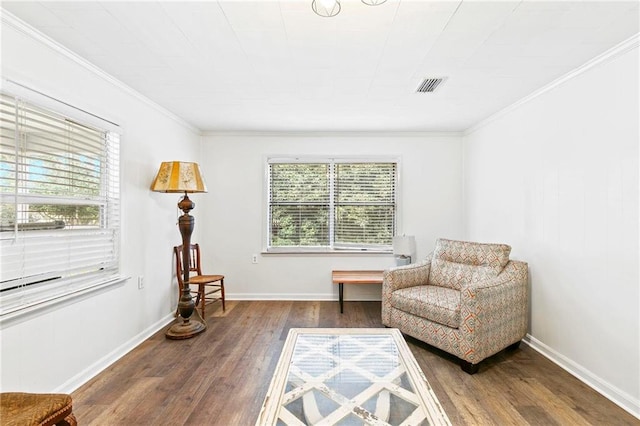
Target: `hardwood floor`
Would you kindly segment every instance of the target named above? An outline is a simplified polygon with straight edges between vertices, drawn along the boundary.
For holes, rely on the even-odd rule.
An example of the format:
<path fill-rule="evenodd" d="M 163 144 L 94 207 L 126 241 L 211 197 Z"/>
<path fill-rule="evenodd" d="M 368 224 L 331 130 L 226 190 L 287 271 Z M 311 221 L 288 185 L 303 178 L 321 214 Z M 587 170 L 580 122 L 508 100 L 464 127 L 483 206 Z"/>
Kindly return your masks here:
<path fill-rule="evenodd" d="M 208 308 L 208 330 L 193 339 L 181 341 L 166 340 L 163 330 L 157 333 L 99 375 L 73 393 L 74 411 L 80 425 L 254 425 L 289 329 L 293 327 L 380 327 L 380 302 L 345 302 L 344 314 L 340 314 L 338 302 L 245 301 L 239 302 L 227 301 L 227 311 L 223 314 L 218 303 Z M 516 351 L 499 353 L 482 363 L 478 374 L 471 376 L 462 371 L 454 357 L 407 336 L 407 342 L 453 425 L 640 425 L 639 421 L 524 344 Z"/>

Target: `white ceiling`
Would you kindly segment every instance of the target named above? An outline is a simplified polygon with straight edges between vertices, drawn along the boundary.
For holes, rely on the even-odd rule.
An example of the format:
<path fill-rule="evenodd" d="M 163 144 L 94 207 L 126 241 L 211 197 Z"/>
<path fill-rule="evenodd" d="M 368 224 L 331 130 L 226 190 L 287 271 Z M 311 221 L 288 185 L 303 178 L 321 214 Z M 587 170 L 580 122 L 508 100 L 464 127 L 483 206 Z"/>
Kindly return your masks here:
<path fill-rule="evenodd" d="M 368 6 L 357 0 L 342 0 L 342 12 L 334 18 L 318 17 L 311 9 L 311 0 L 223 0 L 195 2 L 145 1 L 114 2 L 2 1 L 2 7 L 157 103 L 203 131 L 463 131 L 639 32 L 639 1 L 428 1 L 388 0 L 380 6 Z M 424 77 L 448 77 L 435 94 L 414 93 Z"/>

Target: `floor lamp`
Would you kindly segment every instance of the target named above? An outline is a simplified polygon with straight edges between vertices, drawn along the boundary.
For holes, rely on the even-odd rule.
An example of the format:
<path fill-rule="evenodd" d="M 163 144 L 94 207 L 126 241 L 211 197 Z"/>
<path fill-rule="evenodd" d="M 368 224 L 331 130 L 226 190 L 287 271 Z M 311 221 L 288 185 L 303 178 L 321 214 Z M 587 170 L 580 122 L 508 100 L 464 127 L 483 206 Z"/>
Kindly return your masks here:
<path fill-rule="evenodd" d="M 206 324 L 197 311 L 190 291 L 189 276 L 190 254 L 191 237 L 194 227 L 194 218 L 189 213 L 196 205 L 188 198 L 188 193 L 207 192 L 206 185 L 202 177 L 197 163 L 172 161 L 174 162 L 163 162 L 151 186 L 151 191 L 173 193 L 185 193 L 178 206 L 185 213 L 179 217 L 179 228 L 182 238 L 182 244 L 183 250 L 182 255 L 183 267 L 183 285 L 178 306 L 180 317 L 166 332 L 166 337 L 170 339 L 188 339 L 206 330 Z"/>

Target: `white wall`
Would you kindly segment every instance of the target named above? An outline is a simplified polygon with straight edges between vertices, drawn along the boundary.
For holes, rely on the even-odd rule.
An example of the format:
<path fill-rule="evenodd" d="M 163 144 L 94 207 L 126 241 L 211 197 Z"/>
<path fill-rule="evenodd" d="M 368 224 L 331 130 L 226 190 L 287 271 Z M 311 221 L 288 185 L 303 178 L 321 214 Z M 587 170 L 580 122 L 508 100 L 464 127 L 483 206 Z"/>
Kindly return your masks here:
<path fill-rule="evenodd" d="M 505 242 L 513 246 L 513 257 L 529 261 L 531 288 L 531 313 L 530 332 L 532 345 L 640 417 L 640 323 L 638 198 L 639 92 L 638 48 L 636 47 L 608 59 L 471 132 L 464 141 L 465 198 L 469 239 Z"/>
<path fill-rule="evenodd" d="M 462 238 L 462 222 L 461 137 L 457 135 L 378 135 L 374 134 L 300 135 L 247 134 L 243 135 L 209 135 L 204 137 L 202 164 L 210 192 L 195 200 L 198 205 L 195 215 L 203 233 L 202 244 L 207 267 L 213 273 L 226 274 L 225 285 L 230 299 L 337 299 L 337 289 L 331 282 L 331 269 L 383 269 L 394 265 L 393 255 L 284 255 L 260 254 L 265 244 L 265 158 L 270 155 L 387 155 L 400 157 L 401 219 L 400 232 L 416 236 L 418 259 L 424 258 L 433 247 L 437 237 Z M 345 286 L 345 299 L 380 300 L 380 286 Z M 259 264 L 251 264 L 251 254 L 259 254 Z"/>
<path fill-rule="evenodd" d="M 105 76 L 91 71 L 6 14 L 2 23 L 2 76 L 21 83 L 120 124 L 123 132 L 121 140 L 122 214 L 122 273 L 133 278 L 122 285 L 72 303 L 50 309 L 37 315 L 1 324 L 1 386 L 3 391 L 70 391 L 169 320 L 177 298 L 177 286 L 172 280 L 171 247 L 181 241 L 176 224 L 178 196 L 150 192 L 149 187 L 161 161 L 176 160 L 196 160 L 200 145 L 200 135 Z M 138 291 L 136 277 L 145 276 L 145 288 Z"/>

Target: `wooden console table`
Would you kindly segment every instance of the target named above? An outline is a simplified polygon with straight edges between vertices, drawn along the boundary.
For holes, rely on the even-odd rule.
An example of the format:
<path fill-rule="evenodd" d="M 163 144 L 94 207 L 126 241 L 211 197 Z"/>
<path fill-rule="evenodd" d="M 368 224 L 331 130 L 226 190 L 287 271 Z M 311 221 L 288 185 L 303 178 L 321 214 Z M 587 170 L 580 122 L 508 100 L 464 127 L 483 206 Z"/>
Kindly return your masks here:
<path fill-rule="evenodd" d="M 343 313 L 343 288 L 344 284 L 382 284 L 383 280 L 383 270 L 332 270 L 332 282 L 339 285 L 339 294 L 340 312 Z"/>

